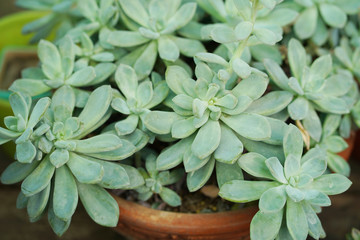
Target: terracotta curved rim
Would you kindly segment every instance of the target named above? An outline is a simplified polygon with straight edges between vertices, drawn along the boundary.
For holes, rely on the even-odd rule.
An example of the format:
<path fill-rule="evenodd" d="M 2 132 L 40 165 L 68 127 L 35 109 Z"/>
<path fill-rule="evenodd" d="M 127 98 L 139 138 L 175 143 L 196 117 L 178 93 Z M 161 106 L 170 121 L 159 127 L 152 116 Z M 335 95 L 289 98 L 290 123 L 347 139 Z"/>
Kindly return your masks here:
<path fill-rule="evenodd" d="M 239 226 L 244 225 L 248 229 L 244 228 L 244 232 L 248 230 L 251 220 L 254 215 L 258 210 L 257 206 L 252 206 L 237 210 L 224 212 L 212 213 L 201 213 L 197 214 L 191 213 L 179 213 L 152 209 L 123 199 L 113 195 L 113 196 L 119 205 L 120 210 L 119 225 L 122 226 L 124 222 L 129 225 L 149 228 L 160 232 L 162 231 L 178 233 L 182 233 L 185 231 L 201 234 L 209 231 L 213 234 L 221 233 L 226 229 L 226 231 L 240 231 Z M 220 223 L 222 227 L 216 228 Z"/>

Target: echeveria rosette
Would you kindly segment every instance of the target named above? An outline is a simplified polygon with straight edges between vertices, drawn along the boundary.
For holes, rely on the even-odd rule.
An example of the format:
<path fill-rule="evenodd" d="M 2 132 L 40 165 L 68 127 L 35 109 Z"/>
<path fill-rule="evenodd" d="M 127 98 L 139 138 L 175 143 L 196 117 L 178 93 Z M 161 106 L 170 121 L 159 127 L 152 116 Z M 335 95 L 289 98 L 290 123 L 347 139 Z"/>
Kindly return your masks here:
<path fill-rule="evenodd" d="M 197 0 L 198 4 L 202 8 L 215 19 L 215 23 L 206 25 L 202 29 L 202 35 L 204 39 L 211 39 L 216 42 L 224 44 L 233 54 L 236 54 L 236 49 L 240 43 L 242 49 L 245 49 L 247 54 L 251 53 L 256 60 L 261 61 L 265 57 L 272 58 L 280 63 L 281 59 L 279 50 L 273 45 L 281 40 L 283 36 L 283 27 L 294 21 L 297 16 L 297 12 L 285 7 L 276 7 L 277 1 L 265 1 L 233 0 L 223 1 Z"/>
<path fill-rule="evenodd" d="M 143 201 L 146 201 L 154 195 L 152 194 L 158 194 L 162 200 L 172 207 L 176 207 L 181 205 L 181 198 L 175 191 L 165 186 L 173 184 L 179 181 L 183 177 L 184 173 L 183 169 L 179 168 L 171 171 L 157 171 L 156 166 L 156 160 L 157 156 L 152 152 L 145 150 L 146 156 L 144 156 L 145 160 L 145 168 L 138 168 L 139 172 L 141 173 L 145 180 L 145 185 L 139 187 L 139 188 L 134 189 L 139 193 L 138 198 Z"/>
<path fill-rule="evenodd" d="M 90 66 L 94 66 L 98 71 L 103 70 L 103 73 L 99 73 L 102 75 L 107 72 L 114 72 L 115 65 L 111 63 L 115 61 L 115 55 L 112 50 L 106 50 L 100 46 L 97 42 L 95 46 L 91 39 L 86 33 L 82 32 L 80 36 L 80 41 L 79 39 L 80 46 L 74 44 L 76 59 L 74 68 L 76 72 L 82 68 Z M 98 66 L 96 65 L 101 64 Z M 104 76 L 108 77 L 107 75 Z"/>
<path fill-rule="evenodd" d="M 344 126 L 346 119 L 342 119 L 341 115 L 332 114 L 328 114 L 324 121 L 323 127 L 323 131 L 321 139 L 319 146 L 326 151 L 327 159 L 327 164 L 330 169 L 334 172 L 339 173 L 343 175 L 348 177 L 350 174 L 350 167 L 347 161 L 339 155 L 337 154 L 343 151 L 349 147 L 347 143 L 342 136 L 344 131 L 348 132 L 352 128 L 348 129 Z M 350 134 L 345 136 L 349 139 Z M 351 125 L 351 121 L 349 119 L 350 123 Z"/>
<path fill-rule="evenodd" d="M 115 74 L 115 80 L 118 87 L 123 95 L 120 94 L 112 100 L 111 107 L 125 116 L 126 118 L 115 123 L 115 127 L 116 131 L 119 136 L 124 136 L 133 134 L 138 129 L 142 131 L 143 137 L 143 141 L 139 141 L 144 144 L 137 145 L 137 149 L 142 148 L 150 140 L 149 137 L 153 138 L 153 134 L 147 130 L 143 123 L 145 117 L 151 110 L 153 108 L 162 103 L 167 96 L 169 91 L 166 82 L 162 79 L 160 75 L 154 72 L 152 73 L 151 80 L 148 78 L 138 83 L 138 77 L 133 68 L 127 65 L 120 64 Z"/>
<path fill-rule="evenodd" d="M 335 48 L 334 53 L 336 57 L 336 58 L 339 62 L 340 68 L 344 68 L 350 71 L 355 77 L 359 82 L 360 80 L 360 46 L 356 47 L 351 46 L 349 43 L 348 39 L 344 38 L 342 38 L 339 46 Z"/>
<path fill-rule="evenodd" d="M 301 132 L 295 126 L 290 125 L 285 133 L 283 147 L 284 152 L 286 159 L 283 165 L 276 157 L 266 158 L 259 154 L 255 153 L 244 154 L 238 162 L 242 169 L 253 176 L 268 180 L 258 181 L 236 180 L 226 183 L 221 187 L 219 195 L 228 200 L 236 202 L 248 202 L 260 199 L 259 204 L 259 210 L 252 220 L 250 227 L 250 234 L 252 239 L 271 240 L 281 235 L 285 239 L 305 240 L 308 234 L 316 239 L 325 237 L 325 233 L 321 225 L 321 223 L 316 213 L 316 209 L 331 205 L 328 195 L 332 195 L 339 194 L 345 191 L 350 187 L 351 183 L 347 178 L 339 174 L 324 174 L 327 168 L 325 152 L 320 148 L 314 148 L 310 150 L 303 156 L 303 142 Z"/>
<path fill-rule="evenodd" d="M 160 0 L 154 0 L 144 3 L 138 0 L 130 1 L 126 1 L 119 0 L 121 8 L 124 13 L 123 18 L 124 23 L 129 30 L 123 30 L 113 31 L 108 38 L 108 42 L 115 46 L 126 48 L 135 48 L 131 54 L 120 61 L 125 64 L 130 65 L 134 68 L 139 78 L 143 79 L 149 75 L 152 70 L 158 55 L 163 59 L 165 63 L 170 64 L 174 62 L 179 62 L 180 53 L 191 58 L 197 53 L 206 51 L 201 42 L 193 39 L 177 37 L 175 32 L 189 23 L 195 14 L 196 8 L 196 3 L 186 3 L 181 6 L 181 0 L 166 1 Z"/>
<path fill-rule="evenodd" d="M 25 25 L 22 29 L 22 33 L 25 34 L 34 33 L 30 40 L 30 43 L 35 43 L 42 39 L 46 38 L 56 27 L 56 40 L 61 39 L 65 34 L 68 31 L 73 27 L 72 23 L 72 19 L 76 18 L 77 14 L 73 7 L 76 1 L 74 0 L 17 0 L 16 3 L 19 7 L 41 11 L 48 12 L 50 13 Z"/>
<path fill-rule="evenodd" d="M 26 156 L 30 163 L 26 164 L 19 162 L 12 163 L 4 172 L 1 177 L 2 184 L 12 184 L 22 181 L 21 190 L 18 201 L 21 206 L 26 207 L 31 221 L 39 219 L 49 203 L 50 204 L 49 221 L 55 232 L 60 235 L 65 232 L 77 205 L 79 197 L 91 218 L 96 222 L 105 226 L 116 226 L 118 220 L 119 210 L 116 202 L 104 188 L 116 189 L 121 188 L 137 187 L 143 184 L 143 178 L 130 167 L 109 162 L 123 159 L 129 156 L 134 152 L 135 148 L 131 143 L 112 134 L 106 133 L 83 139 L 81 139 L 103 124 L 111 116 L 110 104 L 113 96 L 113 92 L 110 86 L 102 86 L 93 91 L 81 113 L 76 117 L 72 116 L 76 101 L 73 89 L 68 86 L 63 86 L 53 94 L 51 105 L 42 119 L 38 128 L 33 132 L 41 137 L 29 139 L 36 148 L 17 149 L 17 153 Z M 128 175 L 127 171 L 131 171 L 131 181 Z"/>
<path fill-rule="evenodd" d="M 359 30 L 360 19 L 358 16 L 354 16 L 354 17 L 350 19 L 344 29 L 347 36 L 348 37 L 349 37 L 351 45 L 355 47 L 360 47 L 360 28 Z"/>
<path fill-rule="evenodd" d="M 277 1 L 260 1 L 238 0 L 220 1 L 198 0 L 198 4 L 213 17 L 220 22 L 205 26 L 202 30 L 203 38 L 210 38 L 217 42 L 222 43 L 240 42 L 248 38 L 249 38 L 249 44 L 252 45 L 262 44 L 273 45 L 282 39 L 283 32 L 282 27 L 294 21 L 297 15 L 297 12 L 293 10 L 285 8 L 276 8 Z"/>
<path fill-rule="evenodd" d="M 99 1 L 93 0 L 89 0 L 85 1 L 77 1 L 77 8 L 82 16 L 86 19 L 81 22 L 72 30 L 67 33 L 74 37 L 79 37 L 80 31 L 84 31 L 91 36 L 95 33 L 98 33 L 98 42 L 100 46 L 106 49 L 113 49 L 113 46 L 107 42 L 108 37 L 111 32 L 119 20 L 120 11 L 117 5 L 117 1 L 113 0 L 103 0 Z"/>
<path fill-rule="evenodd" d="M 160 135 L 171 134 L 172 138 L 183 139 L 171 146 L 160 154 L 157 160 L 157 170 L 166 170 L 174 167 L 183 162 L 188 175 L 187 180 L 189 191 L 195 191 L 205 184 L 212 172 L 216 162 L 228 164 L 228 168 L 233 168 L 232 164 L 239 158 L 243 151 L 243 144 L 237 135 L 256 141 L 268 140 L 272 139 L 271 126 L 269 119 L 255 112 L 264 110 L 252 105 L 259 99 L 267 88 L 268 79 L 261 75 L 253 74 L 248 78 L 241 81 L 231 91 L 225 89 L 225 85 L 205 63 L 199 63 L 196 70 L 197 80 L 193 80 L 184 69 L 178 66 L 167 67 L 166 82 L 176 96 L 166 102 L 175 112 L 153 111 L 145 116 L 144 123 L 149 130 Z M 270 105 L 277 104 L 275 108 L 268 109 L 269 113 L 280 111 L 287 106 L 288 99 L 274 96 L 268 99 Z M 252 106 L 252 112 L 246 110 Z"/>
<path fill-rule="evenodd" d="M 31 68 L 26 70 L 22 79 L 19 79 L 14 82 L 9 89 L 13 91 L 19 91 L 27 94 L 31 96 L 42 94 L 52 89 L 56 89 L 65 85 L 73 87 L 76 97 L 76 107 L 84 107 L 85 104 L 89 95 L 88 91 L 81 90 L 80 88 L 99 84 L 106 80 L 112 73 L 116 69 L 113 65 L 104 67 L 104 65 L 99 65 L 95 67 L 88 66 L 74 72 L 75 60 L 74 42 L 68 37 L 64 37 L 60 42 L 58 47 L 49 41 L 41 40 L 38 46 L 38 55 L 41 62 L 41 68 Z"/>
<path fill-rule="evenodd" d="M 311 39 L 316 45 L 321 46 L 326 42 L 330 35 L 327 27 L 334 28 L 342 28 L 347 24 L 348 15 L 356 14 L 360 5 L 360 1 L 348 0 L 337 1 L 329 0 L 305 0 L 307 1 L 299 0 L 294 0 L 297 9 L 299 7 L 300 14 L 296 21 L 294 25 L 294 30 L 297 36 L 301 39 Z"/>
<path fill-rule="evenodd" d="M 45 113 L 50 105 L 51 101 L 48 97 L 39 99 L 32 109 L 32 99 L 27 95 L 20 92 L 10 94 L 9 101 L 15 116 L 8 116 L 4 118 L 4 122 L 7 129 L 0 127 L 0 144 L 3 144 L 9 141 L 14 140 L 16 144 L 16 151 L 15 158 L 21 163 L 31 163 L 36 158 L 41 158 L 38 153 L 37 149 L 33 143 L 34 141 L 38 141 L 47 130 L 48 125 L 39 123 Z"/>
<path fill-rule="evenodd" d="M 216 82 L 222 86 L 225 84 L 224 88 L 229 89 L 233 88 L 236 84 L 239 77 L 245 79 L 249 77 L 252 73 L 259 75 L 264 78 L 269 77 L 265 73 L 251 66 L 247 63 L 240 57 L 234 57 L 228 61 L 227 61 L 222 57 L 217 54 L 213 53 L 197 53 L 194 59 L 198 67 L 197 68 L 198 71 L 204 71 L 213 72 L 212 78 L 216 77 Z M 212 67 L 210 68 L 203 64 L 199 64 L 200 60 L 201 61 Z M 209 81 L 215 81 L 213 79 Z"/>
<path fill-rule="evenodd" d="M 317 112 L 330 113 L 343 115 L 349 113 L 356 101 L 358 89 L 351 75 L 345 71 L 338 71 L 338 73 L 333 73 L 332 59 L 330 55 L 325 55 L 316 59 L 309 68 L 307 61 L 307 56 L 305 50 L 299 41 L 293 39 L 289 42 L 288 53 L 288 58 L 292 75 L 289 79 L 280 66 L 272 60 L 268 59 L 264 60 L 265 67 L 275 85 L 284 90 L 294 95 L 294 99 L 289 105 L 287 109 L 291 119 L 297 121 L 301 121 L 305 129 L 308 133 L 315 141 L 319 142 L 321 137 L 322 131 L 321 122 Z"/>

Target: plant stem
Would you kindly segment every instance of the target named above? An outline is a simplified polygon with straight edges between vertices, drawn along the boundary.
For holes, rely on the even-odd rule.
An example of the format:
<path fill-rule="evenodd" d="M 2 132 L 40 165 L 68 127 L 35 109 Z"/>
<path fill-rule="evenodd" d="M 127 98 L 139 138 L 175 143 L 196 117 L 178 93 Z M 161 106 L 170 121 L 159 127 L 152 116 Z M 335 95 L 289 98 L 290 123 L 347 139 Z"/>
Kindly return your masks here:
<path fill-rule="evenodd" d="M 239 44 L 229 62 L 229 68 L 227 69 L 231 76 L 232 72 L 233 74 L 232 64 L 234 60 L 240 58 L 242 55 L 246 47 L 251 34 Z M 258 0 L 253 0 L 253 2 L 251 12 L 251 21 L 253 25 L 254 26 L 256 19 L 257 10 Z"/>

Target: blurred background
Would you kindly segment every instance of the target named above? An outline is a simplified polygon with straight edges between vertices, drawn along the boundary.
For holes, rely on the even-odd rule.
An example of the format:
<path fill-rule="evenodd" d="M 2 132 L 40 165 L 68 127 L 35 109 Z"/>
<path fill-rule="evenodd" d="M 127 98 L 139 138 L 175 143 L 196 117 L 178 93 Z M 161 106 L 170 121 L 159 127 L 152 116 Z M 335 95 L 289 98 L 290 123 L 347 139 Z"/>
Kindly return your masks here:
<path fill-rule="evenodd" d="M 352 170 L 351 179 L 353 183 L 349 191 L 339 196 L 332 196 L 332 207 L 324 208 L 322 213 L 319 215 L 327 235 L 326 239 L 331 240 L 341 240 L 345 239 L 345 235 L 350 232 L 353 227 L 360 229 L 360 157 L 351 156 L 350 163 Z M 49 240 L 58 238 L 52 231 L 49 225 L 46 217 L 35 223 L 29 223 L 26 210 L 18 210 L 15 205 L 17 196 L 20 189 L 20 185 L 13 185 L 7 186 L 0 184 L 0 240 L 40 240 L 45 239 Z M 99 226 L 90 219 L 81 205 L 79 204 L 78 208 L 73 218 L 69 230 L 60 238 L 66 240 L 95 240 L 99 239 L 111 240 L 116 239 L 120 240 L 124 238 L 117 234 L 112 229 Z M 14 0 L 0 0 L 0 18 L 22 10 L 15 7 Z M 0 150 L 0 173 L 12 162 L 10 157 L 4 152 Z M 0 33 L 4 30 L 0 28 Z M 360 148 L 360 146 L 355 146 L 355 148 Z"/>

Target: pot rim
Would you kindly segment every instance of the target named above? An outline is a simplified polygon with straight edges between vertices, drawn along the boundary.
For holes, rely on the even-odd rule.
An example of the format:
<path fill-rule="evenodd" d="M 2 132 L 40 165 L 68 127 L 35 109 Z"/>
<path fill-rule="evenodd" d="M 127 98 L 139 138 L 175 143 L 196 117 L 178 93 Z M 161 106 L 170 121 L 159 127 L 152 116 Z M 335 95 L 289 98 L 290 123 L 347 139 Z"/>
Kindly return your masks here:
<path fill-rule="evenodd" d="M 218 217 L 224 215 L 229 215 L 249 212 L 249 210 L 254 211 L 258 211 L 258 206 L 254 205 L 234 210 L 218 212 L 202 213 L 190 213 L 178 212 L 168 211 L 150 208 L 137 203 L 132 201 L 127 200 L 121 197 L 114 194 L 115 193 L 110 193 L 118 203 L 121 207 L 121 204 L 125 204 L 130 207 L 137 208 L 141 210 L 147 211 L 151 211 L 157 214 L 168 215 L 192 216 L 196 216 L 207 217 L 210 215 L 215 215 Z"/>

